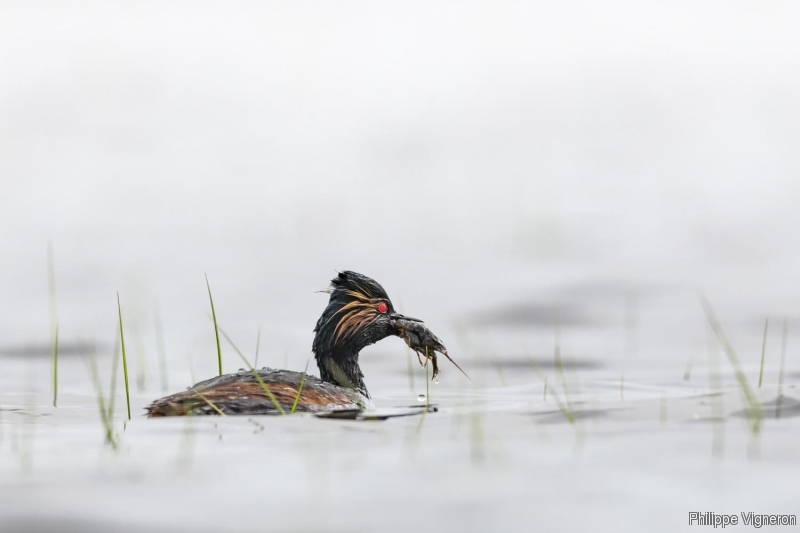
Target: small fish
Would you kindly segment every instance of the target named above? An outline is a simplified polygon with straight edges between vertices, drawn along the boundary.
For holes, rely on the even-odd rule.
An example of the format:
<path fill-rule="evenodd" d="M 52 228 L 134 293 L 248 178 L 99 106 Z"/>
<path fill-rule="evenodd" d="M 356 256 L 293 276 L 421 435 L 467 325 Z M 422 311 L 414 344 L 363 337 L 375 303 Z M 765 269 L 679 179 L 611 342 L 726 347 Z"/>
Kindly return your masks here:
<path fill-rule="evenodd" d="M 419 363 L 424 368 L 430 361 L 433 368 L 432 380 L 436 378 L 440 371 L 438 364 L 436 352 L 440 353 L 446 357 L 452 363 L 471 381 L 471 379 L 449 355 L 446 348 L 438 337 L 425 326 L 422 322 L 414 320 L 408 320 L 404 318 L 400 318 L 392 321 L 393 326 L 399 331 L 399 336 L 404 339 L 407 344 L 417 355 Z"/>

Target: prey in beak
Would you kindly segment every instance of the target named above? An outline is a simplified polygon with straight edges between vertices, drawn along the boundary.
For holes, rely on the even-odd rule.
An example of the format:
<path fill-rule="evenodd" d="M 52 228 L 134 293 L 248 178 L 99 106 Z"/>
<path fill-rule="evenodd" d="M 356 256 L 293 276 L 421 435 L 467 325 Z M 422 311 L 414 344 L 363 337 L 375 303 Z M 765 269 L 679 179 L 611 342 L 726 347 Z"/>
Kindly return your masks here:
<path fill-rule="evenodd" d="M 433 368 L 432 380 L 436 378 L 440 372 L 436 352 L 441 353 L 464 374 L 467 379 L 471 379 L 448 354 L 446 348 L 438 337 L 426 327 L 421 320 L 394 313 L 390 316 L 392 326 L 396 329 L 397 333 L 417 355 L 420 364 L 424 369 L 430 361 Z"/>

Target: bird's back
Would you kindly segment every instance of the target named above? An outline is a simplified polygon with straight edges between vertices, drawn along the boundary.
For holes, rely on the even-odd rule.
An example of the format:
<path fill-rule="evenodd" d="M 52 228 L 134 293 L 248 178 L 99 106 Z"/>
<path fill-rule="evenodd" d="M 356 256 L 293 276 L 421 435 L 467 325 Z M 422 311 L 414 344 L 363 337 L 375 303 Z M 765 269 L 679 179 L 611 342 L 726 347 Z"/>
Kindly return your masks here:
<path fill-rule="evenodd" d="M 218 414 L 222 413 L 226 415 L 248 414 L 253 415 L 290 413 L 297 399 L 296 412 L 311 412 L 364 409 L 369 401 L 356 390 L 341 387 L 298 372 L 265 368 L 256 372 L 244 370 L 203 381 L 184 391 L 157 400 L 147 407 L 148 417 Z"/>

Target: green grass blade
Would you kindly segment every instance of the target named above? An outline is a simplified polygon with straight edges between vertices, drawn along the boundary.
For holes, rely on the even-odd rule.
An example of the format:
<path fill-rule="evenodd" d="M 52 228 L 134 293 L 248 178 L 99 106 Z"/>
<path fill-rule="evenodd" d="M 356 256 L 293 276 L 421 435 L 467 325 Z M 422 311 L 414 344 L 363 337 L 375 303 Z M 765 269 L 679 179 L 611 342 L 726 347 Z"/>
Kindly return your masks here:
<path fill-rule="evenodd" d="M 562 402 L 555 388 L 550 388 L 550 394 L 556 402 L 558 408 L 561 413 L 570 424 L 574 424 L 576 422 L 576 418 L 571 406 Z"/>
<path fill-rule="evenodd" d="M 300 397 L 307 374 L 307 370 L 310 362 L 310 358 L 307 362 L 306 366 L 302 375 L 300 384 L 294 401 L 291 410 L 291 414 L 294 414 L 296 410 Z"/>
<path fill-rule="evenodd" d="M 207 275 L 205 277 L 208 291 L 212 314 L 213 321 L 215 329 L 215 334 L 217 351 L 218 359 L 218 366 L 219 376 L 223 375 L 223 371 L 222 356 L 219 329 L 217 321 L 213 299 L 211 292 L 210 286 Z"/>
<path fill-rule="evenodd" d="M 556 308 L 555 313 L 554 338 L 554 361 L 556 373 L 556 378 L 561 382 L 561 386 L 564 393 L 566 406 L 566 417 L 570 423 L 574 422 L 575 418 L 568 385 L 564 372 L 561 355 L 561 346 L 560 341 L 561 335 L 560 310 Z M 564 411 L 554 387 L 553 393 L 560 410 Z"/>
<path fill-rule="evenodd" d="M 428 353 L 428 349 L 426 345 L 425 351 L 426 359 L 425 363 L 426 373 L 426 411 L 428 411 L 430 406 L 430 399 L 429 384 L 430 380 L 429 373 L 429 368 L 428 361 L 429 363 Z"/>
<path fill-rule="evenodd" d="M 556 378 L 561 382 L 561 386 L 564 393 L 566 406 L 566 413 L 554 388 L 552 390 L 554 399 L 571 424 L 575 421 L 574 411 L 570 397 L 570 393 L 563 367 L 561 355 L 560 336 L 560 321 L 557 319 L 555 332 L 554 361 L 556 372 Z"/>
<path fill-rule="evenodd" d="M 119 362 L 119 358 L 116 357 L 119 347 L 119 338 L 118 335 L 115 339 L 114 348 L 112 354 L 112 363 L 109 399 L 107 408 L 109 420 L 113 420 L 114 411 L 115 411 L 116 388 Z"/>
<path fill-rule="evenodd" d="M 692 354 L 692 356 L 688 359 L 686 367 L 684 372 L 683 379 L 684 381 L 688 381 L 691 377 L 692 369 L 693 368 L 694 354 Z"/>
<path fill-rule="evenodd" d="M 765 359 L 765 354 L 769 319 L 768 316 L 765 320 L 763 336 L 762 345 L 762 350 L 759 376 L 758 387 L 761 388 L 763 382 L 763 378 Z"/>
<path fill-rule="evenodd" d="M 548 379 L 547 374 L 543 373 L 532 359 L 530 360 L 532 369 L 537 376 L 544 383 L 544 392 L 543 397 L 545 401 L 548 393 L 554 400 L 563 417 L 571 424 L 575 424 L 576 417 L 572 409 L 571 404 L 562 402 L 554 385 L 548 388 Z"/>
<path fill-rule="evenodd" d="M 117 293 L 120 336 L 120 340 L 122 356 L 125 386 L 128 420 L 131 420 L 131 411 L 129 389 L 129 378 L 126 348 L 124 336 L 123 321 L 119 294 Z"/>
<path fill-rule="evenodd" d="M 251 365 L 247 359 L 221 327 L 216 326 L 217 331 L 221 333 L 226 340 L 236 352 L 247 366 L 265 393 L 269 398 L 275 407 L 280 412 L 281 416 L 286 414 L 284 410 L 270 389 L 266 385 L 255 368 Z"/>
<path fill-rule="evenodd" d="M 91 376 L 96 392 L 99 410 L 101 417 L 101 421 L 103 425 L 106 443 L 110 445 L 113 449 L 117 449 L 117 444 L 113 429 L 113 422 L 102 391 L 102 386 L 100 380 L 94 351 L 92 350 L 88 358 Z"/>
<path fill-rule="evenodd" d="M 54 254 L 52 244 L 49 240 L 47 250 L 47 267 L 48 277 L 49 299 L 50 322 L 52 349 L 52 368 L 53 390 L 53 406 L 57 408 L 58 384 L 58 323 L 57 300 L 54 258 Z"/>
<path fill-rule="evenodd" d="M 203 400 L 213 409 L 221 416 L 226 416 L 226 414 L 221 410 L 209 399 L 204 395 L 198 391 L 194 391 L 195 394 Z"/>
<path fill-rule="evenodd" d="M 58 359 L 59 337 L 59 333 L 58 324 L 56 324 L 54 334 L 53 346 L 52 365 L 53 391 L 53 406 L 57 408 L 58 386 Z"/>
<path fill-rule="evenodd" d="M 788 319 L 784 317 L 783 323 L 782 334 L 781 360 L 780 362 L 778 384 L 778 392 L 776 402 L 776 418 L 780 418 L 781 414 L 781 406 L 783 399 L 783 388 L 785 369 L 786 354 L 788 334 Z"/>
<path fill-rule="evenodd" d="M 753 434 L 757 434 L 760 430 L 763 413 L 760 405 L 753 390 L 752 390 L 736 353 L 726 336 L 718 320 L 710 303 L 701 295 L 701 301 L 709 324 L 720 345 L 725 353 L 734 371 L 742 396 L 746 403 L 745 413 L 751 424 L 751 429 Z"/>

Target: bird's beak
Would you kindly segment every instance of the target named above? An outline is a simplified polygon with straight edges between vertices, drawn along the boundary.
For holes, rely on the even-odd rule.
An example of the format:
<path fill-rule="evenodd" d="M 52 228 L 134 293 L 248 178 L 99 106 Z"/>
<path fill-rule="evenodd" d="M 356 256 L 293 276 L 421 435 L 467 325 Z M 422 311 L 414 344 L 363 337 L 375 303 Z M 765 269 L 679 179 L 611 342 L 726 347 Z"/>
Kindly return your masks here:
<path fill-rule="evenodd" d="M 446 348 L 438 337 L 426 327 L 422 321 L 394 313 L 391 315 L 392 321 L 392 325 L 396 331 L 395 335 L 401 337 L 411 349 L 415 351 L 420 358 L 424 356 L 425 362 L 420 359 L 420 363 L 424 366 L 430 361 L 433 367 L 433 379 L 438 375 L 439 371 L 437 360 L 436 352 L 439 352 L 449 360 L 469 379 L 469 377 L 448 354 Z"/>
<path fill-rule="evenodd" d="M 389 316 L 390 319 L 395 320 L 403 320 L 411 322 L 415 322 L 422 323 L 423 321 L 419 319 L 414 318 L 405 316 L 399 313 L 391 313 Z"/>
<path fill-rule="evenodd" d="M 390 316 L 392 325 L 395 330 L 394 334 L 404 339 L 410 348 L 420 353 L 430 350 L 430 354 L 436 351 L 446 354 L 446 348 L 436 335 L 427 328 L 422 320 L 404 316 L 393 312 Z"/>

